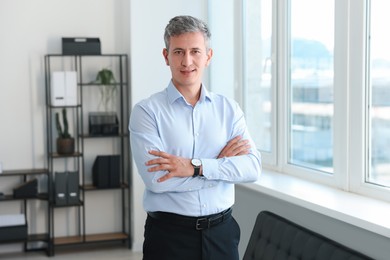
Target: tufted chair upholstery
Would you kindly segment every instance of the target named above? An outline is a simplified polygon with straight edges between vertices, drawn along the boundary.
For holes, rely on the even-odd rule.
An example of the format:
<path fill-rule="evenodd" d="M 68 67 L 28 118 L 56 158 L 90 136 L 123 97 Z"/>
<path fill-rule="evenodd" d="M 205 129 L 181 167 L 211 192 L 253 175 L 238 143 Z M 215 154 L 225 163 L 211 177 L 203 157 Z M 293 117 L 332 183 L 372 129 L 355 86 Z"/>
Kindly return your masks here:
<path fill-rule="evenodd" d="M 267 211 L 263 211 L 258 214 L 255 225 L 250 238 L 243 260 L 310 260 L 361 260 L 372 259 L 358 252 L 348 248 L 336 242 L 285 219 L 273 213 Z"/>

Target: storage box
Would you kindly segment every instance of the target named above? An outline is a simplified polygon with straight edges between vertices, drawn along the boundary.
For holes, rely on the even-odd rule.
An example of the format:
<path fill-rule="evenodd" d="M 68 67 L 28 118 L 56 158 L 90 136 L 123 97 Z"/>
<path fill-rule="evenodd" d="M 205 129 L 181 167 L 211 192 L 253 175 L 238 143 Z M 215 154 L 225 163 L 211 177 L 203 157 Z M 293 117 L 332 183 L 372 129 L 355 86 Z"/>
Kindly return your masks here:
<path fill-rule="evenodd" d="M 92 173 L 93 175 L 93 185 L 98 188 L 113 188 L 120 187 L 120 155 L 100 155 L 97 156 L 93 165 Z"/>
<path fill-rule="evenodd" d="M 118 119 L 115 112 L 90 112 L 89 115 L 89 134 L 92 135 L 96 136 L 103 135 L 118 135 L 119 131 L 119 124 Z"/>
<path fill-rule="evenodd" d="M 62 38 L 62 54 L 65 55 L 99 55 L 101 54 L 101 50 L 100 39 L 98 38 L 85 38 L 81 37 L 75 38 L 68 38 L 64 37 L 66 38 Z"/>
<path fill-rule="evenodd" d="M 73 106 L 77 105 L 77 76 L 76 71 L 53 71 L 51 77 L 51 106 Z"/>
<path fill-rule="evenodd" d="M 77 170 L 72 172 L 68 171 L 66 172 L 55 172 L 54 185 L 54 201 L 57 207 L 58 206 L 72 205 L 76 205 L 80 202 L 79 193 L 79 174 Z"/>
<path fill-rule="evenodd" d="M 38 193 L 38 180 L 35 178 L 33 179 L 21 184 L 13 189 L 13 194 L 14 198 L 33 198 L 37 197 Z"/>
<path fill-rule="evenodd" d="M 5 242 L 22 241 L 27 239 L 27 225 L 26 223 L 24 214 L 16 214 L 14 215 L 0 215 L 0 242 Z"/>

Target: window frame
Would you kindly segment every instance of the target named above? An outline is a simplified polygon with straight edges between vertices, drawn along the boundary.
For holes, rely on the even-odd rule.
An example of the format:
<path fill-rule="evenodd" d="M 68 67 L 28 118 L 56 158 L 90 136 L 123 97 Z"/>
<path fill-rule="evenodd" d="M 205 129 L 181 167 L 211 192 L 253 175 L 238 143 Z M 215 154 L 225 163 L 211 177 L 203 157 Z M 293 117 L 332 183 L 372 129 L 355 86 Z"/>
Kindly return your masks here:
<path fill-rule="evenodd" d="M 289 41 L 290 0 L 272 0 L 272 59 L 272 105 L 271 116 L 272 142 L 271 153 L 261 151 L 263 163 L 263 167 L 267 170 L 286 174 L 317 183 L 324 184 L 345 191 L 390 202 L 390 189 L 365 182 L 365 177 L 369 167 L 367 154 L 369 138 L 368 109 L 368 72 L 369 60 L 368 51 L 369 45 L 368 41 L 369 0 L 339 1 L 335 0 L 334 57 L 334 69 L 333 160 L 334 173 L 330 174 L 288 163 L 289 113 L 289 86 L 288 67 L 290 54 Z M 234 98 L 239 102 L 245 112 L 249 109 L 246 105 L 246 94 L 247 88 L 245 80 L 246 72 L 245 48 L 247 37 L 245 30 L 245 13 L 247 0 L 230 2 L 230 5 L 234 5 L 234 25 L 232 29 L 237 37 L 234 38 L 234 51 L 240 50 L 234 55 L 233 65 L 235 72 Z M 210 75 L 217 78 L 219 75 Z"/>

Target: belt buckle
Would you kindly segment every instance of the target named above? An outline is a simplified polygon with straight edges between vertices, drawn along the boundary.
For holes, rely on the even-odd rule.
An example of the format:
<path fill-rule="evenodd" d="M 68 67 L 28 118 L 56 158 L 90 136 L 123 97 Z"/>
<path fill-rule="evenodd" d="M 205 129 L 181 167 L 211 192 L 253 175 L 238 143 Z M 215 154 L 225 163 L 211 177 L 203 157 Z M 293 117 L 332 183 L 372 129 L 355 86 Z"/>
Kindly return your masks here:
<path fill-rule="evenodd" d="M 197 218 L 196 225 L 196 230 L 201 230 L 206 229 L 210 227 L 210 221 L 206 218 L 199 218 L 198 220 Z M 205 221 L 207 222 L 207 226 L 206 227 L 202 227 L 201 224 Z"/>

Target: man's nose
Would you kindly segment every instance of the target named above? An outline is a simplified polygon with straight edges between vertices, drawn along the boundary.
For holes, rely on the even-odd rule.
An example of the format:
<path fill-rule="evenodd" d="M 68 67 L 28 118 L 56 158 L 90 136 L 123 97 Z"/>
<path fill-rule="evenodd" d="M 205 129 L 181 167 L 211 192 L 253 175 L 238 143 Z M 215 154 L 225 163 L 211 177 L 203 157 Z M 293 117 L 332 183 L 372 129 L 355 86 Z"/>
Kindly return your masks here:
<path fill-rule="evenodd" d="M 182 59 L 182 63 L 181 63 L 182 65 L 187 67 L 191 65 L 192 63 L 192 58 L 190 52 L 185 52 Z"/>

